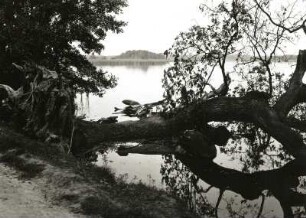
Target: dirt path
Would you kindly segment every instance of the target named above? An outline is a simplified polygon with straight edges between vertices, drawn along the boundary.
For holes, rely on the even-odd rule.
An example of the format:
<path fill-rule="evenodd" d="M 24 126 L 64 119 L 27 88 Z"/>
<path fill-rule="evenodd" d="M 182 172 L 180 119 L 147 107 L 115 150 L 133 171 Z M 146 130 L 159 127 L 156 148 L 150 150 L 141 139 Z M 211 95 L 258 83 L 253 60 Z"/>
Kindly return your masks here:
<path fill-rule="evenodd" d="M 0 218 L 31 217 L 59 217 L 63 218 L 78 217 L 82 217 L 72 213 L 68 211 L 68 209 L 53 205 L 47 201 L 43 194 L 38 187 L 39 186 L 32 181 L 29 181 L 18 178 L 18 173 L 12 169 L 0 163 Z"/>

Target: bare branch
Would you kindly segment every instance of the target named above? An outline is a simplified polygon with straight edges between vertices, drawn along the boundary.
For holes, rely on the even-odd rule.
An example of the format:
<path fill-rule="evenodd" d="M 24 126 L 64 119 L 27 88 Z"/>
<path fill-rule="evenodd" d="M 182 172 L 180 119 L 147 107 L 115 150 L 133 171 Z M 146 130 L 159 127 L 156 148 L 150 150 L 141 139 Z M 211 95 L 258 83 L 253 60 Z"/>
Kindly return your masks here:
<path fill-rule="evenodd" d="M 257 0 L 254 0 L 254 1 L 258 7 L 267 17 L 272 24 L 285 30 L 286 31 L 290 32 L 288 33 L 293 33 L 306 28 L 306 18 L 303 22 L 299 25 L 298 26 L 296 22 L 291 28 L 289 27 L 284 26 L 282 23 L 278 23 L 274 21 L 270 14 L 263 8 Z"/>

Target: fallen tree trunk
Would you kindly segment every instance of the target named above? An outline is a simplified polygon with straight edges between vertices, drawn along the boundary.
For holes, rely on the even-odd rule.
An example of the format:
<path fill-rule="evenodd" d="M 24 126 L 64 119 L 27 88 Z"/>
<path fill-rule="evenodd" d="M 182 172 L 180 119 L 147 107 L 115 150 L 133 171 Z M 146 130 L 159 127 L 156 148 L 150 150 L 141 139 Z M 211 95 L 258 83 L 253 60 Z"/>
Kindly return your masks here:
<path fill-rule="evenodd" d="M 148 118 L 137 121 L 128 121 L 119 123 L 111 124 L 99 124 L 91 122 L 79 120 L 77 122 L 77 128 L 75 134 L 73 142 L 73 146 L 83 145 L 81 144 L 86 142 L 87 147 L 96 146 L 101 143 L 106 142 L 132 141 L 138 139 L 167 138 L 176 135 L 185 129 L 192 128 L 191 123 L 186 120 L 186 119 L 179 117 L 167 120 L 163 118 L 158 116 Z"/>
<path fill-rule="evenodd" d="M 223 97 L 201 102 L 188 108 L 175 117 L 167 120 L 159 117 L 153 117 L 137 121 L 124 122 L 115 124 L 97 124 L 90 122 L 82 121 L 78 121 L 78 131 L 75 136 L 82 133 L 86 140 L 83 144 L 85 143 L 89 146 L 97 146 L 99 143 L 111 141 L 130 141 L 139 139 L 158 138 L 166 138 L 181 135 L 184 130 L 188 129 L 192 129 L 202 124 L 203 125 L 210 121 L 237 121 L 253 123 L 268 133 L 277 140 L 294 156 L 302 156 L 306 155 L 306 149 L 301 136 L 281 121 L 276 111 L 268 106 L 265 102 L 255 99 L 250 99 L 245 97 L 237 98 L 233 98 Z M 78 146 L 78 142 L 76 137 L 74 146 Z"/>
<path fill-rule="evenodd" d="M 161 139 L 181 135 L 184 130 L 189 129 L 201 128 L 209 122 L 213 121 L 226 122 L 238 121 L 240 122 L 251 123 L 260 128 L 281 143 L 288 152 L 295 157 L 306 157 L 306 148 L 302 136 L 292 129 L 285 118 L 289 111 L 293 107 L 298 103 L 306 101 L 306 89 L 302 82 L 306 69 L 306 51 L 300 51 L 295 72 L 292 77 L 289 88 L 286 93 L 282 95 L 274 107 L 271 107 L 266 100 L 256 92 L 248 93 L 243 97 L 220 97 L 195 103 L 177 113 L 173 118 L 167 119 L 159 117 L 153 117 L 139 120 L 114 124 L 99 124 L 83 121 L 77 121 L 77 130 L 75 135 L 74 133 L 73 147 L 77 148 L 78 146 L 87 145 L 87 147 L 92 147 L 104 142 L 115 141 L 131 141 L 139 139 L 149 139 L 156 138 Z"/>

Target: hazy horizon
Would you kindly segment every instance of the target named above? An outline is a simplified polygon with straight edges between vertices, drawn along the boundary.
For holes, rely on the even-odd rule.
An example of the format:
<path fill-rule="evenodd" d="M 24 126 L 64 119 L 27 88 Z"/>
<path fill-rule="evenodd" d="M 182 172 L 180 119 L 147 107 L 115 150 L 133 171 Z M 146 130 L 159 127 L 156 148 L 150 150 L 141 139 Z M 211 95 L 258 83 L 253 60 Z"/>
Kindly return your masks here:
<path fill-rule="evenodd" d="M 174 39 L 180 32 L 188 30 L 192 25 L 201 25 L 205 24 L 206 20 L 199 10 L 199 5 L 205 1 L 202 0 L 128 0 L 129 6 L 123 9 L 123 13 L 117 17 L 128 23 L 123 29 L 123 33 L 118 34 L 108 33 L 106 39 L 102 43 L 105 47 L 105 48 L 100 55 L 105 56 L 115 56 L 129 50 L 147 50 L 156 53 L 162 53 L 171 46 L 174 41 Z M 295 45 L 288 45 L 285 53 L 297 55 L 299 49 L 306 49 L 306 34 L 300 33 L 300 39 Z"/>
<path fill-rule="evenodd" d="M 128 0 L 129 6 L 123 9 L 123 14 L 117 17 L 128 23 L 123 29 L 124 32 L 119 34 L 109 33 L 106 38 L 102 43 L 105 47 L 104 51 L 102 51 L 101 55 L 110 56 L 117 55 L 128 50 L 148 50 L 157 53 L 162 53 L 171 46 L 176 36 L 182 31 L 186 31 L 191 26 L 195 24 L 201 24 L 201 19 L 203 22 L 203 17 L 199 10 L 199 6 L 202 0 Z"/>
<path fill-rule="evenodd" d="M 102 54 L 102 53 L 100 54 L 88 55 L 90 58 L 90 56 L 101 57 L 114 57 L 122 55 L 122 54 L 127 52 L 130 51 L 144 51 L 151 52 L 155 54 L 162 54 L 165 52 L 163 51 L 159 52 L 155 52 L 150 50 L 142 49 L 132 49 L 130 50 L 126 50 L 121 52 L 121 53 L 110 55 Z M 294 54 L 288 53 L 289 54 L 280 55 L 276 55 L 276 57 L 289 56 L 297 56 L 298 54 L 299 53 Z M 233 54 L 232 55 L 228 55 L 228 57 L 233 57 L 238 55 Z"/>

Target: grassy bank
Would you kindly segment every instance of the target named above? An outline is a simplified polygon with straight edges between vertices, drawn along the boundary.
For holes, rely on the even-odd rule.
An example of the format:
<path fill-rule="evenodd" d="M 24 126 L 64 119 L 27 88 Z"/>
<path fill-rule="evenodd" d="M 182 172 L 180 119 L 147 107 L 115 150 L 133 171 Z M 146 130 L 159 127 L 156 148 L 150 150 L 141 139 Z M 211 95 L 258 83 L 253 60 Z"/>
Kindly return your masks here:
<path fill-rule="evenodd" d="M 165 192 L 140 184 L 127 184 L 123 181 L 116 178 L 109 168 L 97 167 L 87 162 L 78 160 L 70 155 L 66 155 L 62 148 L 55 144 L 41 143 L 13 131 L 4 125 L 0 125 L 0 162 L 14 168 L 20 172 L 20 179 L 26 179 L 38 184 L 47 199 L 55 204 L 59 204 L 65 206 L 75 213 L 99 217 L 159 217 L 194 217 L 194 215 L 188 213 L 182 203 L 177 199 Z"/>

